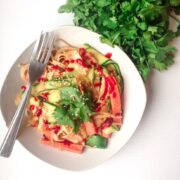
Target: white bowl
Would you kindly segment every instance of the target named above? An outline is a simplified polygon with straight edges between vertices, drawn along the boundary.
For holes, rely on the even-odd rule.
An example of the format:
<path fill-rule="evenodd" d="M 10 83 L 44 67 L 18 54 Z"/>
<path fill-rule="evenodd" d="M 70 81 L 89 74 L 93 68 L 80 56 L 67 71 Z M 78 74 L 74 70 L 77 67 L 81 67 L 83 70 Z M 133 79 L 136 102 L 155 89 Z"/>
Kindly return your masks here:
<path fill-rule="evenodd" d="M 48 163 L 61 168 L 71 170 L 82 170 L 91 168 L 96 166 L 100 164 L 111 157 L 121 149 L 130 138 L 135 131 L 140 121 L 145 108 L 146 102 L 146 93 L 145 89 L 144 84 L 137 70 L 129 58 L 120 48 L 116 47 L 113 48 L 105 44 L 102 44 L 99 40 L 99 35 L 86 29 L 80 27 L 70 26 L 63 26 L 53 30 L 57 36 L 65 40 L 74 46 L 79 47 L 83 44 L 87 43 L 91 45 L 98 50 L 103 53 L 112 52 L 113 55 L 112 58 L 114 60 L 119 64 L 124 81 L 124 110 L 123 119 L 124 123 L 120 131 L 116 133 L 115 132 L 109 142 L 107 149 L 100 149 L 86 148 L 85 152 L 81 155 L 72 153 L 70 152 L 60 151 L 56 149 L 39 144 L 40 134 L 36 130 L 22 126 L 18 140 L 24 147 L 34 155 L 39 158 Z M 33 42 L 19 57 L 11 68 L 6 79 L 2 88 L 0 100 L 1 108 L 4 119 L 7 125 L 8 126 L 14 113 L 16 109 L 14 102 L 17 93 L 20 89 L 20 87 L 23 83 L 21 79 L 20 80 L 18 65 L 20 63 L 27 63 L 31 54 L 33 46 Z"/>

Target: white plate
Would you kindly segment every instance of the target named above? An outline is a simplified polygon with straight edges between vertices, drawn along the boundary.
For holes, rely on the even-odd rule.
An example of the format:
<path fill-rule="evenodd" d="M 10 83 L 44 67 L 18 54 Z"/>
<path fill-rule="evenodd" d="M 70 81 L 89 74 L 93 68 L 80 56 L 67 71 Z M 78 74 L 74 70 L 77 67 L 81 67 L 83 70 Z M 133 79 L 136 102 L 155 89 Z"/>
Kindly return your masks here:
<path fill-rule="evenodd" d="M 117 47 L 113 48 L 105 44 L 102 44 L 99 40 L 99 35 L 90 31 L 80 27 L 70 26 L 65 26 L 54 29 L 55 34 L 68 42 L 74 46 L 80 47 L 83 43 L 87 43 L 91 45 L 98 50 L 103 53 L 112 52 L 112 59 L 116 61 L 119 65 L 124 79 L 124 123 L 120 131 L 114 134 L 110 140 L 108 144 L 108 148 L 104 150 L 98 149 L 87 148 L 84 153 L 80 155 L 68 152 L 62 151 L 49 147 L 39 144 L 40 135 L 37 131 L 32 128 L 27 128 L 22 126 L 18 139 L 23 146 L 29 151 L 37 157 L 46 162 L 53 165 L 64 169 L 73 170 L 82 170 L 91 168 L 96 166 L 100 164 L 111 157 L 121 149 L 130 138 L 136 129 L 140 121 L 145 108 L 146 102 L 146 93 L 145 89 L 144 84 L 137 70 L 131 61 L 125 53 L 121 49 Z M 33 42 L 20 56 L 11 68 L 2 88 L 0 100 L 1 108 L 4 119 L 7 125 L 8 126 L 15 111 L 16 107 L 14 104 L 14 100 L 18 91 L 23 83 L 21 79 L 20 80 L 18 65 L 20 63 L 27 63 L 31 54 L 33 46 Z"/>

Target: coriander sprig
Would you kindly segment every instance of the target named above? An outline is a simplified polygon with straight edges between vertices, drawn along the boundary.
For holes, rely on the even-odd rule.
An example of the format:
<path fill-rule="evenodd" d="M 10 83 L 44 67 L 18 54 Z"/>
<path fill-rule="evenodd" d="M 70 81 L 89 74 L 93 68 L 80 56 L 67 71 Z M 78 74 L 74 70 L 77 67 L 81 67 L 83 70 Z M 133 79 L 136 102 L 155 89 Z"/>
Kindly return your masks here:
<path fill-rule="evenodd" d="M 174 62 L 173 58 L 176 51 L 176 48 L 168 44 L 170 41 L 180 35 L 180 20 L 171 13 L 173 12 L 178 15 L 180 15 L 180 1 L 178 0 L 128 0 L 130 1 L 124 0 L 119 1 L 115 0 L 68 0 L 67 3 L 59 8 L 59 13 L 70 12 L 74 12 L 74 21 L 75 25 L 81 26 L 89 29 L 101 34 L 100 40 L 104 43 L 106 43 L 112 46 L 116 44 L 117 45 L 123 48 L 123 50 L 127 53 L 134 63 L 145 81 L 152 69 L 163 70 L 168 68 Z M 171 17 L 179 23 L 179 24 L 175 32 L 169 30 L 169 17 Z"/>

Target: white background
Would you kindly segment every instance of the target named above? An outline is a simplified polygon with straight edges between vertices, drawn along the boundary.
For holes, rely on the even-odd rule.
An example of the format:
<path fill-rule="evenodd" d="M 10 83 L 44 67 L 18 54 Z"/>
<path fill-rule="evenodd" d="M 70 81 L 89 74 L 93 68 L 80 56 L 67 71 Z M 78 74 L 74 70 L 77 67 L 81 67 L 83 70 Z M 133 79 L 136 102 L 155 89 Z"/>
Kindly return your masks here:
<path fill-rule="evenodd" d="M 80 172 L 72 172 L 59 169 L 45 163 L 32 155 L 27 151 L 17 142 L 16 143 L 12 155 L 9 159 L 0 158 L 0 180 L 10 180 L 53 179 L 84 179 L 91 180 L 95 178 L 106 179 L 139 180 L 180 180 L 180 38 L 173 42 L 179 50 L 176 56 L 174 65 L 169 68 L 169 70 L 161 73 L 157 72 L 153 72 L 146 83 L 148 98 L 147 106 L 141 122 L 135 133 L 128 143 L 124 146 L 118 154 L 103 164 L 91 170 Z M 58 7 L 66 1 L 63 0 L 0 0 L 0 87 L 2 87 L 3 82 L 11 66 L 15 60 L 20 54 L 38 35 L 42 28 L 44 29 L 51 27 L 62 25 L 72 24 L 72 15 L 62 14 L 57 13 Z M 1 143 L 7 129 L 1 115 L 0 116 L 0 143 Z"/>

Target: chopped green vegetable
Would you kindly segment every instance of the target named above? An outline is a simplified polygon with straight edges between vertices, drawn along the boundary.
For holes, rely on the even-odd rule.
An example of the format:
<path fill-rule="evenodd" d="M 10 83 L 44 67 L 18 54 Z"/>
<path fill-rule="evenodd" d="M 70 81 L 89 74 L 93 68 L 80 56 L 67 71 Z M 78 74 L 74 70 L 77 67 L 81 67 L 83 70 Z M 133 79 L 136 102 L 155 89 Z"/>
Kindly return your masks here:
<path fill-rule="evenodd" d="M 60 98 L 61 96 L 60 106 L 56 108 L 55 113 L 54 111 L 54 116 L 57 120 L 58 125 L 59 124 L 72 126 L 71 127 L 73 128 L 74 132 L 76 132 L 79 130 L 80 122 L 84 121 L 89 121 L 89 116 L 91 113 L 91 103 L 89 103 L 89 98 L 88 94 L 85 94 L 85 96 L 82 95 L 78 88 L 72 87 L 64 87 L 60 88 Z"/>
<path fill-rule="evenodd" d="M 179 15 L 180 13 L 180 0 L 129 0 L 131 1 L 123 0 L 119 1 L 115 0 L 91 0 L 93 1 L 85 0 L 82 1 L 78 0 L 68 0 L 66 5 L 61 6 L 59 9 L 59 13 L 70 12 L 74 12 L 74 21 L 75 25 L 82 26 L 89 29 L 101 34 L 100 40 L 112 46 L 117 45 L 123 48 L 124 51 L 128 54 L 139 71 L 144 80 L 147 78 L 152 69 L 163 70 L 168 68 L 173 62 L 173 56 L 176 51 L 174 47 L 168 45 L 170 41 L 180 35 L 180 25 L 177 28 L 176 32 L 169 30 L 169 16 L 175 20 L 180 24 L 180 21 L 178 18 L 172 15 L 172 12 Z"/>
<path fill-rule="evenodd" d="M 93 135 L 89 137 L 86 141 L 86 145 L 88 145 L 92 147 L 101 148 L 106 148 L 107 146 L 107 139 L 99 135 Z"/>
<path fill-rule="evenodd" d="M 122 74 L 120 73 L 120 69 L 117 63 L 116 63 L 112 60 L 108 60 L 102 64 L 100 64 L 104 67 L 105 67 L 112 64 L 114 67 L 117 75 L 118 75 Z"/>

